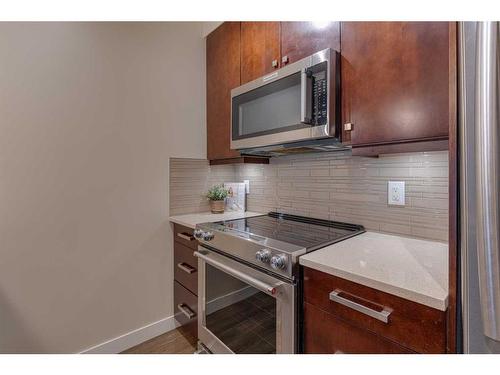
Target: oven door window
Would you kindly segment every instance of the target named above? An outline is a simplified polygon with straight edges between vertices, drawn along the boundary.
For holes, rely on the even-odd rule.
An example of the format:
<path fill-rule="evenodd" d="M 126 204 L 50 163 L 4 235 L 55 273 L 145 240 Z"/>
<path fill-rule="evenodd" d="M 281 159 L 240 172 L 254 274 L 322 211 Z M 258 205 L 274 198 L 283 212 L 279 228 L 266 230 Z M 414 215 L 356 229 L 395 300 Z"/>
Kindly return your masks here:
<path fill-rule="evenodd" d="M 232 100 L 232 136 L 233 140 L 237 140 L 257 136 L 270 134 L 307 127 L 311 126 L 301 123 L 301 73 L 297 72 L 288 76 L 235 97 Z"/>
<path fill-rule="evenodd" d="M 267 354 L 276 353 L 276 300 L 272 297 L 206 263 L 205 327 L 210 331 L 230 349 L 235 353 Z"/>

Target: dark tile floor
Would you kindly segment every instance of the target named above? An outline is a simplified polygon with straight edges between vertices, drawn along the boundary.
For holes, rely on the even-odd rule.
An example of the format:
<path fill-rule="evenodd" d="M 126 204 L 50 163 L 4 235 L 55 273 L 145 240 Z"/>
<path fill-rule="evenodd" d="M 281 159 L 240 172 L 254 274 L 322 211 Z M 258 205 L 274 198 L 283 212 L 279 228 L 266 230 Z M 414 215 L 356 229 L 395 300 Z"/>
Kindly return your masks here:
<path fill-rule="evenodd" d="M 260 292 L 243 300 L 207 315 L 207 327 L 215 334 L 230 348 L 236 353 L 270 354 L 276 352 L 276 309 L 275 300 L 264 293 Z M 184 331 L 181 327 L 140 344 L 125 351 L 121 354 L 193 354 L 196 350 L 196 338 Z"/>
<path fill-rule="evenodd" d="M 275 300 L 261 291 L 248 298 L 207 315 L 206 322 L 207 328 L 223 341 L 228 347 L 236 353 L 272 354 L 276 352 L 276 309 Z"/>

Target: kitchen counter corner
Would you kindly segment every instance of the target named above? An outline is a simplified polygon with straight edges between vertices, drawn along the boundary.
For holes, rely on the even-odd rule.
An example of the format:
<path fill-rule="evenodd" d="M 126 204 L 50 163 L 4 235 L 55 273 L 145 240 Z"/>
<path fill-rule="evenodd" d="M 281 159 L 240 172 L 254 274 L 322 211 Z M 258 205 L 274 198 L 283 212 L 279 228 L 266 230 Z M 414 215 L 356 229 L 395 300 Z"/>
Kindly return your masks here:
<path fill-rule="evenodd" d="M 444 243 L 373 232 L 367 232 L 302 256 L 299 261 L 301 265 L 314 269 L 419 303 L 443 311 L 447 310 L 448 300 L 448 244 Z"/>

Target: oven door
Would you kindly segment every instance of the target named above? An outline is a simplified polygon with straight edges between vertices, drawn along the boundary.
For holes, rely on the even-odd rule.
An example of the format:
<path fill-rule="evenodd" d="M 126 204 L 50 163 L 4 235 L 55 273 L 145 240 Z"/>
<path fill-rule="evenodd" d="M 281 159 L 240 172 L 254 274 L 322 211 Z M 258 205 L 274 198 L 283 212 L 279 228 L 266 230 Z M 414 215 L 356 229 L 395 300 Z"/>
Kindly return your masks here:
<path fill-rule="evenodd" d="M 199 283 L 198 306 L 199 315 L 198 324 L 198 332 L 199 340 L 213 353 L 259 354 L 270 353 L 294 353 L 296 342 L 295 285 L 283 281 L 210 250 L 200 246 L 195 254 L 198 258 L 198 278 Z"/>

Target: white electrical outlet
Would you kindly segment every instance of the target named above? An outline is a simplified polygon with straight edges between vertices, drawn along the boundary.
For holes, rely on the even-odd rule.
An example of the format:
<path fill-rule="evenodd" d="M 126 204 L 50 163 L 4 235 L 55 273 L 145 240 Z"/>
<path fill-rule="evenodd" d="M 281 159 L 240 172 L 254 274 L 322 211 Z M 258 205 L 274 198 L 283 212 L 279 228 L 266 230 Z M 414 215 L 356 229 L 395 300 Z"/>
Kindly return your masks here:
<path fill-rule="evenodd" d="M 243 180 L 243 181 L 245 184 L 245 190 L 246 194 L 249 194 L 250 192 L 249 186 L 250 184 L 250 180 Z"/>
<path fill-rule="evenodd" d="M 405 204 L 405 182 L 403 181 L 389 181 L 388 184 L 388 204 L 391 205 L 395 205 L 404 206 Z"/>

